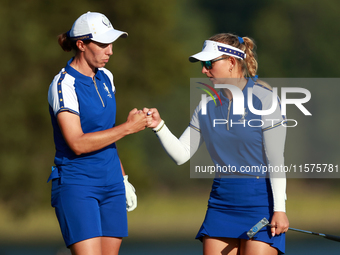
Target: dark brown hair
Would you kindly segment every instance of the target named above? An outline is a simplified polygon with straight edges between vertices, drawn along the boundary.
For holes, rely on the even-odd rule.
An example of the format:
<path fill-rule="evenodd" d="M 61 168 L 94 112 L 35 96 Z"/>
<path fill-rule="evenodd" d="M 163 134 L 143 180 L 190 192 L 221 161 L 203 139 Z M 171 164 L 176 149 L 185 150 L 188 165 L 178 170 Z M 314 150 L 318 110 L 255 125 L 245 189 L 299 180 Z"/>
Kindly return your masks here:
<path fill-rule="evenodd" d="M 67 36 L 67 33 L 63 33 L 63 34 L 58 35 L 58 42 L 61 47 L 64 51 L 69 52 L 72 50 L 74 50 L 76 53 L 78 50 L 78 48 L 76 44 L 76 40 L 72 40 L 71 38 Z M 84 43 L 87 44 L 91 42 L 91 40 L 84 40 Z"/>

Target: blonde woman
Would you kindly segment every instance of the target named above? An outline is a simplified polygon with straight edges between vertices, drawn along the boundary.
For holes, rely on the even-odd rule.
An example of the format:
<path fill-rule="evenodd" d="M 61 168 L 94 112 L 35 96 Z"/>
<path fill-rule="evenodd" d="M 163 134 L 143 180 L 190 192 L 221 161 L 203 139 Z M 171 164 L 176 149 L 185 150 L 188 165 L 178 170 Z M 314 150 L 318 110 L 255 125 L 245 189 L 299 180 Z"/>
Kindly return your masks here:
<path fill-rule="evenodd" d="M 288 229 L 289 224 L 285 211 L 286 180 L 284 175 L 277 176 L 241 171 L 247 167 L 283 166 L 285 160 L 283 155 L 286 132 L 284 125 L 285 117 L 281 115 L 279 105 L 273 114 L 260 116 L 253 114 L 246 105 L 244 116 L 233 114 L 233 95 L 229 89 L 221 89 L 218 94 L 222 103 L 215 104 L 213 100 L 206 100 L 206 115 L 201 114 L 202 108 L 202 101 L 197 107 L 187 128 L 178 140 L 170 131 L 155 108 L 143 110 L 152 113 L 153 123 L 149 126 L 153 129 L 167 153 L 178 164 L 183 164 L 196 152 L 200 145 L 204 142 L 215 165 L 224 166 L 233 166 L 237 171 L 224 174 L 217 174 L 214 179 L 205 219 L 196 237 L 203 242 L 203 255 L 231 254 L 246 255 L 268 255 L 285 253 L 285 233 Z M 222 33 L 214 36 L 205 41 L 201 52 L 191 56 L 189 60 L 193 62 L 201 61 L 202 71 L 210 80 L 212 84 L 231 84 L 242 91 L 244 98 L 251 97 L 255 110 L 267 110 L 272 104 L 272 92 L 269 86 L 256 79 L 257 65 L 254 41 L 246 36 L 242 38 L 228 33 Z M 270 220 L 274 227 L 261 230 L 251 241 L 245 233 L 264 217 Z M 262 120 L 263 125 L 246 125 L 246 119 L 258 119 Z M 214 119 L 228 119 L 228 125 L 212 125 Z M 252 95 L 248 95 L 248 88 L 252 88 Z"/>

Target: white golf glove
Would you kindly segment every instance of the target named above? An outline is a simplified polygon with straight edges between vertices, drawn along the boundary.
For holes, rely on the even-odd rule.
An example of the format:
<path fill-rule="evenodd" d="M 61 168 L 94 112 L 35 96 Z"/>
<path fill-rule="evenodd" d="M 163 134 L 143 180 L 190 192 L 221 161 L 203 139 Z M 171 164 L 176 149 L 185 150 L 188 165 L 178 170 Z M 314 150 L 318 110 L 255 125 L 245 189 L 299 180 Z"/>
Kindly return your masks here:
<path fill-rule="evenodd" d="M 132 184 L 128 182 L 128 175 L 125 175 L 124 178 L 124 182 L 126 194 L 126 207 L 127 211 L 133 211 L 137 206 L 137 197 L 135 193 L 135 189 Z"/>

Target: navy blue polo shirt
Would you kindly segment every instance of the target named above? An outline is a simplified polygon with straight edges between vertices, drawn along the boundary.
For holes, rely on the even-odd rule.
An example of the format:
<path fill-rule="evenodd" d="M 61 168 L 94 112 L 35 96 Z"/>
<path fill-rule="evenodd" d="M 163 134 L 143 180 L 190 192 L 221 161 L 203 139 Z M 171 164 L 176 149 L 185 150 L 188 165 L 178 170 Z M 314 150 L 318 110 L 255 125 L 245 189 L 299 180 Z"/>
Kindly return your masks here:
<path fill-rule="evenodd" d="M 57 121 L 57 114 L 63 111 L 68 111 L 79 116 L 81 122 L 81 126 L 84 133 L 106 130 L 115 126 L 116 110 L 115 89 L 111 72 L 104 68 L 99 68 L 96 73 L 93 79 L 80 73 L 70 66 L 72 58 L 63 69 L 56 75 L 49 88 L 48 96 L 49 106 L 53 129 L 56 152 L 54 161 L 60 175 L 63 183 L 70 184 L 101 186 L 105 186 L 117 183 L 123 180 L 121 167 L 115 143 L 97 151 L 76 156 L 66 143 L 63 137 Z"/>
<path fill-rule="evenodd" d="M 222 102 L 215 105 L 213 99 L 207 100 L 206 109 L 206 115 L 201 114 L 202 107 L 201 103 L 196 109 L 190 123 L 190 127 L 201 133 L 211 158 L 215 166 L 226 167 L 222 174 L 228 174 L 239 173 L 247 175 L 265 176 L 267 174 L 262 172 L 262 167 L 268 165 L 263 142 L 263 133 L 268 130 L 285 124 L 285 116 L 281 116 L 281 109 L 278 97 L 278 102 L 274 112 L 268 115 L 258 115 L 251 112 L 248 105 L 248 96 L 252 97 L 253 107 L 257 110 L 267 110 L 271 108 L 273 99 L 273 95 L 272 90 L 262 85 L 258 84 L 249 78 L 246 87 L 242 90 L 244 97 L 244 115 L 233 114 L 234 104 L 222 92 L 218 92 Z M 248 88 L 252 88 L 252 94 L 248 95 Z"/>

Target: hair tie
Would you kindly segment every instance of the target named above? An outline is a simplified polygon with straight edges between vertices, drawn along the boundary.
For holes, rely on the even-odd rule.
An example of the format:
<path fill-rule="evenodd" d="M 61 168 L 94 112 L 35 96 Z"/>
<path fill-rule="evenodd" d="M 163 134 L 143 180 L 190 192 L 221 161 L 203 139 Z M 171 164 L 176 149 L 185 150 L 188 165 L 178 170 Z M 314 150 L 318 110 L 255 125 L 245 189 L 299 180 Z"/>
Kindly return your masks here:
<path fill-rule="evenodd" d="M 238 37 L 238 39 L 241 45 L 242 43 L 243 45 L 244 41 L 242 37 Z"/>

